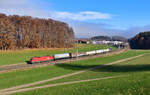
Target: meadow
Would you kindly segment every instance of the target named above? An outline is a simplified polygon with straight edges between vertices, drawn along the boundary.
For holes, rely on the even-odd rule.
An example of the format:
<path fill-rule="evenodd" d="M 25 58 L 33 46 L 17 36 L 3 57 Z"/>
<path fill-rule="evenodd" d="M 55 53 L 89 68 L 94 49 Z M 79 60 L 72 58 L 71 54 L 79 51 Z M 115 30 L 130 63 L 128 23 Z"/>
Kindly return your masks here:
<path fill-rule="evenodd" d="M 111 56 L 104 57 L 85 60 L 73 62 L 65 64 L 56 65 L 45 67 L 31 69 L 23 70 L 1 74 L 0 75 L 0 89 L 8 88 L 11 87 L 24 84 L 30 83 L 55 77 L 75 72 L 83 70 L 100 65 L 106 64 L 112 62 L 122 59 L 131 57 L 146 53 L 150 53 L 150 51 L 149 51 L 130 50 L 130 51 L 115 55 Z M 150 55 L 148 54 L 143 57 L 141 57 L 138 59 L 125 62 L 115 65 L 99 69 L 93 70 L 83 73 L 65 78 L 49 82 L 44 83 L 36 86 L 40 86 L 41 85 L 58 83 L 72 81 L 81 80 L 92 79 L 96 78 L 103 77 L 126 74 L 131 74 L 131 77 L 127 77 L 125 78 L 127 82 L 134 81 L 132 80 L 128 80 L 133 78 L 134 77 L 141 78 L 140 76 L 142 76 L 141 74 L 146 74 L 143 72 L 148 72 L 150 66 L 144 64 L 148 64 Z M 110 80 L 104 80 L 96 81 L 85 83 L 69 85 L 54 87 L 50 88 L 40 89 L 35 91 L 31 91 L 17 94 L 18 95 L 22 94 L 25 95 L 60 95 L 60 93 L 65 93 L 65 95 L 90 95 L 93 91 L 93 95 L 99 95 L 98 93 L 102 92 L 100 88 L 104 87 L 108 85 L 108 87 L 112 84 L 112 87 L 116 85 L 117 88 L 113 88 L 117 91 L 120 91 L 117 89 L 119 89 L 121 85 L 117 84 L 113 84 L 116 79 L 108 79 Z M 107 91 L 113 91 L 111 87 L 105 89 L 103 94 L 108 95 L 108 93 L 106 94 Z M 97 92 L 91 90 L 93 86 L 96 90 Z M 121 79 L 125 79 L 123 78 L 118 78 L 117 80 L 121 82 Z M 139 81 L 136 78 L 135 79 L 135 81 Z M 140 66 L 144 66 L 141 69 Z M 110 84 L 107 84 L 107 81 L 110 83 Z M 96 84 L 100 84 L 101 85 L 96 85 Z M 68 89 L 68 92 L 65 91 Z M 126 85 L 130 85 L 128 84 L 126 83 Z M 140 74 L 140 75 L 139 77 L 138 74 Z M 124 87 L 123 84 L 122 87 Z M 90 92 L 88 91 L 92 91 L 92 92 Z M 92 83 L 94 84 L 89 84 Z M 125 90 L 128 88 L 124 89 Z"/>
<path fill-rule="evenodd" d="M 25 63 L 25 62 L 30 60 L 32 57 L 37 56 L 44 56 L 57 54 L 62 53 L 69 53 L 76 52 L 76 51 L 78 47 L 78 51 L 81 52 L 89 51 L 94 50 L 101 49 L 112 48 L 113 50 L 117 49 L 115 47 L 106 45 L 97 45 L 83 44 L 79 44 L 77 45 L 73 48 L 65 48 L 49 49 L 29 49 L 23 50 L 7 51 L 0 51 L 0 57 L 1 61 L 0 62 L 0 66 L 4 65 L 15 64 L 20 64 Z"/>
<path fill-rule="evenodd" d="M 119 59 L 115 59 L 118 60 L 122 58 L 126 58 L 148 52 L 144 56 L 123 62 L 106 67 L 98 69 L 92 70 L 76 75 L 75 75 L 61 79 L 52 81 L 51 82 L 47 82 L 43 84 L 37 85 L 35 86 L 40 86 L 44 85 L 51 84 L 59 83 L 76 81 L 83 80 L 99 78 L 103 78 L 111 76 L 124 75 L 126 75 L 126 77 L 122 77 L 111 79 L 98 80 L 94 81 L 80 83 L 67 85 L 53 87 L 49 88 L 45 88 L 26 92 L 13 94 L 14 95 L 111 95 L 148 95 L 150 94 L 149 90 L 150 86 L 149 79 L 150 81 L 150 62 L 149 64 L 150 58 L 150 51 L 131 51 L 117 55 L 109 57 L 101 58 L 97 59 L 97 61 L 93 62 L 93 60 L 88 60 L 89 63 L 83 64 L 85 63 L 83 62 L 76 64 L 65 64 L 65 66 L 57 66 L 63 68 L 66 70 L 81 70 L 100 64 L 104 64 L 108 63 L 108 58 L 111 63 L 111 61 L 115 61 L 114 57 Z M 91 61 L 92 63 L 91 65 L 90 63 Z M 134 54 L 136 55 L 131 55 Z"/>

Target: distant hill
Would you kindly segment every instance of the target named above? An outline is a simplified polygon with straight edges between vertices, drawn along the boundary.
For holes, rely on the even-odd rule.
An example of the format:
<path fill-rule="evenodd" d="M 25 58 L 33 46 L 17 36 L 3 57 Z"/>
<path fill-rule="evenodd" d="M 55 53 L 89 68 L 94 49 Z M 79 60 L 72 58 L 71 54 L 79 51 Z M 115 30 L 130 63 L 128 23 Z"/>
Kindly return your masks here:
<path fill-rule="evenodd" d="M 128 39 L 124 37 L 120 36 L 113 36 L 112 39 L 114 41 L 118 41 L 127 42 Z"/>
<path fill-rule="evenodd" d="M 92 37 L 91 40 L 104 41 L 102 40 L 110 41 L 111 39 L 111 37 L 105 36 L 94 36 L 96 37 Z"/>
<path fill-rule="evenodd" d="M 120 36 L 115 36 L 111 37 L 107 36 L 94 36 L 96 37 L 92 37 L 91 40 L 104 41 L 102 40 L 111 41 L 111 40 L 114 41 L 121 41 L 126 42 L 127 40 L 127 38 Z"/>
<path fill-rule="evenodd" d="M 130 47 L 133 49 L 150 49 L 150 31 L 146 31 L 148 32 L 142 32 L 136 35 L 136 36 L 129 40 L 130 44 Z"/>

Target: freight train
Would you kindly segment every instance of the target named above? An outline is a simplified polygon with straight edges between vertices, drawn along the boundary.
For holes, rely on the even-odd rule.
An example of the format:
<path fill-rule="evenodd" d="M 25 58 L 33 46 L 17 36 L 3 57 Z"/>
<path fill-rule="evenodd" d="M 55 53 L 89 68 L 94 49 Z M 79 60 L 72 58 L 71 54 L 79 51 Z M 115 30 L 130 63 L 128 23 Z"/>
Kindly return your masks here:
<path fill-rule="evenodd" d="M 64 59 L 69 59 L 79 57 L 85 56 L 89 56 L 93 55 L 106 53 L 112 51 L 112 48 L 107 49 L 99 50 L 90 51 L 82 53 L 77 53 L 79 54 L 73 53 L 69 53 L 59 54 L 55 54 L 52 56 L 48 56 L 34 57 L 31 58 L 30 61 L 31 64 L 39 63 L 46 62 L 54 61 Z"/>

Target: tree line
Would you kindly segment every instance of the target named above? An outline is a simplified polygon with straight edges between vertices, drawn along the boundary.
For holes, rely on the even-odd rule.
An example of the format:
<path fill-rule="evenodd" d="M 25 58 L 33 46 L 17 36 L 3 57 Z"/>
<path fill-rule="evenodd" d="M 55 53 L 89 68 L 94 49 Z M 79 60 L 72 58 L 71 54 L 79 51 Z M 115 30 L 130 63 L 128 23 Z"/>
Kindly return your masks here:
<path fill-rule="evenodd" d="M 56 48 L 67 47 L 71 47 L 73 46 L 74 34 L 73 29 L 67 24 L 63 22 L 57 21 L 50 19 L 44 19 L 34 18 L 29 16 L 25 16 L 11 15 L 7 16 L 4 14 L 0 14 L 0 50 L 16 49 L 33 48 Z"/>
<path fill-rule="evenodd" d="M 142 32 L 136 35 L 136 36 L 129 40 L 130 44 L 130 47 L 133 49 L 150 49 L 150 31 L 146 31 L 148 32 Z"/>

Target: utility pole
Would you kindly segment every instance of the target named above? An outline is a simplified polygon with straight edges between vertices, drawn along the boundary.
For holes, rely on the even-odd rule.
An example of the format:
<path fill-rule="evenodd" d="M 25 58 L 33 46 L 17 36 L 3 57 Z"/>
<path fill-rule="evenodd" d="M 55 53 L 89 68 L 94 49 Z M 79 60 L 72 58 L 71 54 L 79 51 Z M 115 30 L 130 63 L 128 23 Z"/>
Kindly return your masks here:
<path fill-rule="evenodd" d="M 77 39 L 76 51 L 76 60 L 78 60 L 78 41 Z"/>

